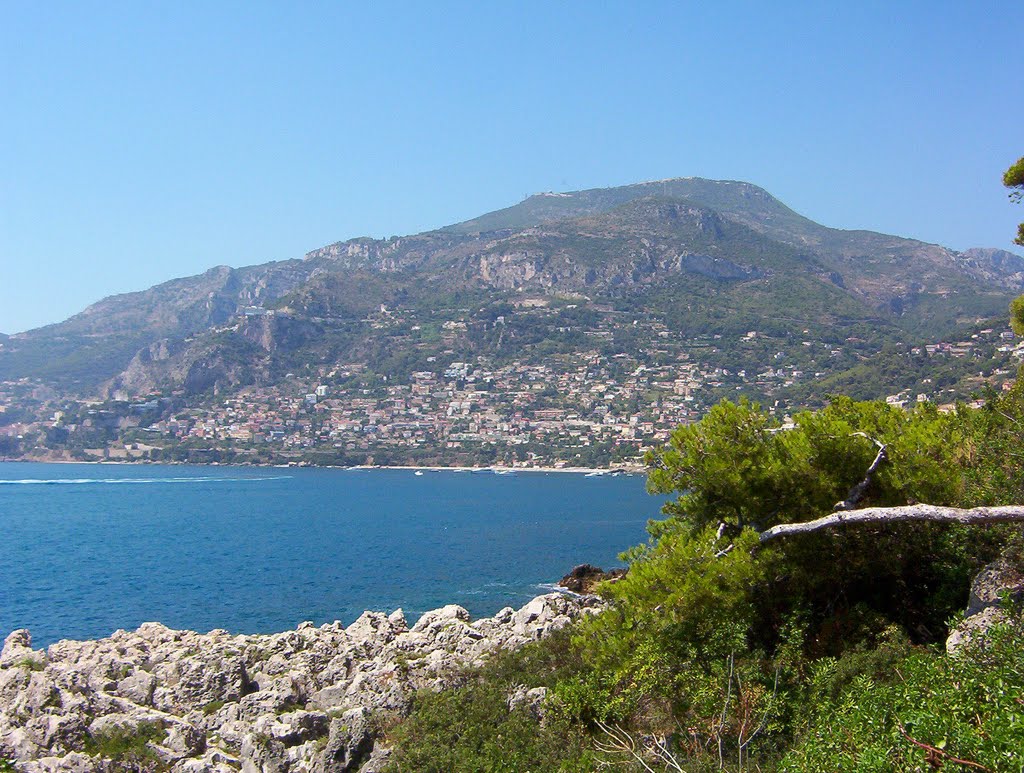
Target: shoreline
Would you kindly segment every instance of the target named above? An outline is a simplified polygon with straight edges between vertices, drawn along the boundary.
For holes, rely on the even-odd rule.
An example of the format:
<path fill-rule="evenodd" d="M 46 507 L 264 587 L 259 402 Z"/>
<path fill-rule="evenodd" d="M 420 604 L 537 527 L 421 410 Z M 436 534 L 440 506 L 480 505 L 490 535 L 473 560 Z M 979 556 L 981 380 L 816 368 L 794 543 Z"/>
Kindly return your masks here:
<path fill-rule="evenodd" d="M 479 467 L 455 465 L 448 466 L 438 465 L 419 466 L 415 465 L 318 465 L 294 463 L 286 464 L 236 464 L 212 462 L 188 462 L 136 460 L 83 460 L 24 458 L 11 459 L 3 458 L 0 463 L 21 463 L 67 465 L 170 466 L 277 469 L 313 469 L 362 471 L 367 470 L 401 470 L 431 472 L 487 473 L 496 474 L 535 473 L 566 473 L 592 475 L 596 477 L 619 475 L 639 475 L 648 473 L 645 466 L 624 465 L 594 468 L 582 467 L 513 467 L 498 465 Z"/>

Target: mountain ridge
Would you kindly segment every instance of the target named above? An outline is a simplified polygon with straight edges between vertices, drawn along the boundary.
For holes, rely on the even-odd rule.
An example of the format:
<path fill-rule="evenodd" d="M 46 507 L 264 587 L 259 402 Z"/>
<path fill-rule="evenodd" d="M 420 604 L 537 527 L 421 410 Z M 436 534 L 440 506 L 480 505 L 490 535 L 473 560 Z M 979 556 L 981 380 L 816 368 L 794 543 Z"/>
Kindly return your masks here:
<path fill-rule="evenodd" d="M 450 296 L 462 293 L 486 303 L 504 302 L 521 294 L 582 295 L 589 299 L 636 297 L 671 284 L 701 305 L 729 303 L 743 316 L 751 298 L 778 296 L 784 284 L 801 288 L 795 303 L 826 322 L 830 306 L 844 306 L 848 317 L 877 321 L 879 325 L 928 330 L 1001 312 L 1007 300 L 1024 287 L 1024 258 L 991 250 L 954 251 L 938 245 L 864 230 L 846 231 L 829 228 L 800 215 L 759 186 L 739 181 L 672 178 L 612 188 L 537 194 L 513 206 L 435 230 L 389 239 L 356 238 L 313 249 L 302 258 L 235 268 L 220 265 L 200 274 L 172 280 L 141 291 L 104 298 L 64 321 L 0 339 L 0 380 L 33 376 L 87 392 L 105 383 L 156 386 L 145 374 L 172 358 L 224 360 L 224 346 L 238 356 L 251 344 L 265 354 L 305 346 L 319 347 L 320 356 L 345 356 L 344 344 L 323 347 L 317 336 L 353 336 L 337 332 L 379 307 L 404 303 L 461 308 Z M 185 366 L 174 369 L 181 384 L 188 383 Z M 259 319 L 268 313 L 278 316 L 273 323 Z M 269 364 L 264 378 L 274 379 Z"/>

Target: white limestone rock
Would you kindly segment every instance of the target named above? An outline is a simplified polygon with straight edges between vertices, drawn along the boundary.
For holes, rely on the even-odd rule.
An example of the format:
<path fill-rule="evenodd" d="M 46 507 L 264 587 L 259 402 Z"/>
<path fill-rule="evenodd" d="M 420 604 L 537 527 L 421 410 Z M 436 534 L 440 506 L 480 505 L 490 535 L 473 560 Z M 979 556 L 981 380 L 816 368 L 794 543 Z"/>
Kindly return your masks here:
<path fill-rule="evenodd" d="M 310 773 L 380 769 L 386 763 L 387 750 L 375 746 L 374 712 L 405 713 L 416 689 L 443 689 L 457 684 L 462 667 L 481 663 L 494 649 L 518 647 L 601 607 L 598 599 L 555 594 L 539 597 L 517 611 L 507 607 L 491 618 L 472 621 L 467 610 L 454 604 L 426 613 L 410 628 L 401 609 L 389 614 L 366 612 L 347 629 L 337 622 L 323 625 L 301 624 L 294 630 L 274 634 L 243 636 L 217 630 L 202 634 L 151 623 L 95 641 L 61 641 L 44 651 L 32 649 L 28 631 L 16 631 L 7 637 L 0 660 L 0 755 L 18 760 L 19 770 L 44 773 L 117 770 L 117 761 L 98 760 L 83 753 L 89 736 L 156 723 L 165 735 L 149 746 L 175 773 L 222 773 L 244 771 Z M 528 690 L 520 699 L 532 708 L 543 702 L 542 694 Z"/>
<path fill-rule="evenodd" d="M 1005 596 L 1014 607 L 1024 599 L 1024 570 L 1003 560 L 997 560 L 984 568 L 972 581 L 969 599 L 964 620 L 951 631 L 946 642 L 946 652 L 953 655 L 966 644 L 983 640 L 987 631 L 994 625 L 1010 621 L 1010 617 L 1002 602 Z"/>

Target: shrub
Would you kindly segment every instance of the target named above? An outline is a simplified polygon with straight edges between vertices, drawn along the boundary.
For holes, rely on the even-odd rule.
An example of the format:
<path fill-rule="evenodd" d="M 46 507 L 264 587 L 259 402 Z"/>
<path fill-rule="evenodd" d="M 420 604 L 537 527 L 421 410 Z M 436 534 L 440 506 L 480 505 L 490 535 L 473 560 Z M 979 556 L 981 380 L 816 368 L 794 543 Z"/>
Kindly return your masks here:
<path fill-rule="evenodd" d="M 225 701 L 221 700 L 214 700 L 204 705 L 201 710 L 204 715 L 209 716 L 215 714 L 225 705 Z"/>
<path fill-rule="evenodd" d="M 587 739 L 581 729 L 560 721 L 539 722 L 526 707 L 508 708 L 508 685 L 485 680 L 476 680 L 462 688 L 438 693 L 422 692 L 416 695 L 411 716 L 391 732 L 387 742 L 395 745 L 386 770 L 395 772 L 413 770 L 425 773 L 474 773 L 488 771 L 513 773 L 553 771 L 586 773 L 594 769 L 593 755 L 587 749 Z"/>
<path fill-rule="evenodd" d="M 949 763 L 951 769 L 968 769 L 953 764 L 956 758 L 996 771 L 1020 771 L 1024 765 L 1024 630 L 1019 624 L 993 629 L 986 641 L 967 648 L 954 658 L 938 652 L 915 652 L 879 669 L 870 668 L 852 678 L 842 689 L 835 689 L 843 679 L 840 666 L 834 661 L 820 661 L 815 679 L 813 716 L 781 766 L 781 771 L 916 771 Z"/>

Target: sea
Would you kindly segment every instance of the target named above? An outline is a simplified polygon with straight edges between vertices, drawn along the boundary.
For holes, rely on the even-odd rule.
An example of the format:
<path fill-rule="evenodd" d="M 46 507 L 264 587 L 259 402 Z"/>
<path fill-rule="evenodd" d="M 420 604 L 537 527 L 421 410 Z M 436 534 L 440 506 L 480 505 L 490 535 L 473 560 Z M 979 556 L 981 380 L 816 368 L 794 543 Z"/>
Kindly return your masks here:
<path fill-rule="evenodd" d="M 365 610 L 404 610 L 410 623 L 426 610 L 450 604 L 465 606 L 474 617 L 488 615 L 546 592 L 577 563 L 618 566 L 618 553 L 645 540 L 647 520 L 660 517 L 661 499 L 646 494 L 644 475 L 586 475 L 579 473 L 377 469 L 264 468 L 219 466 L 58 464 L 0 462 L 0 637 L 17 628 L 29 628 L 36 647 L 64 639 L 98 638 L 151 621 L 200 632 L 222 627 L 234 633 L 265 633 L 292 629 L 301 621 L 351 623 Z"/>

